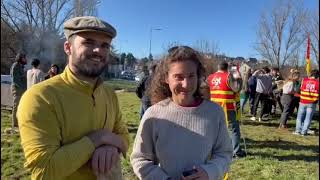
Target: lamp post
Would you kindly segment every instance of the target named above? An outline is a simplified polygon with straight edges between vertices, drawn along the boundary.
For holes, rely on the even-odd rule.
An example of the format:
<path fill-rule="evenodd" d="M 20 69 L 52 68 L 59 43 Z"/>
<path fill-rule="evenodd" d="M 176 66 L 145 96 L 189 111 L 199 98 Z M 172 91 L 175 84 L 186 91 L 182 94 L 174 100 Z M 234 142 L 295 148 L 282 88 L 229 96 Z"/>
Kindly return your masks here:
<path fill-rule="evenodd" d="M 159 31 L 163 29 L 159 28 L 152 28 L 151 26 L 150 31 L 150 38 L 149 51 L 149 59 L 152 55 L 151 53 L 152 41 L 152 31 L 155 30 Z"/>

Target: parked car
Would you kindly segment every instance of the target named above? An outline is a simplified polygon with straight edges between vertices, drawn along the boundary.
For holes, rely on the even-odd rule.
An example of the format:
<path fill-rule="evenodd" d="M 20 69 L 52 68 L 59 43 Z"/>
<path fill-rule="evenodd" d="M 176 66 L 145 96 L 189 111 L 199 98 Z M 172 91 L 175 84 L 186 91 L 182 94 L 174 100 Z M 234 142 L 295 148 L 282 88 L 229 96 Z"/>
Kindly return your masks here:
<path fill-rule="evenodd" d="M 144 75 L 143 73 L 138 73 L 137 75 L 136 73 L 135 80 L 136 81 L 138 82 L 141 81 Z"/>
<path fill-rule="evenodd" d="M 12 80 L 11 76 L 9 75 L 1 75 L 1 84 L 11 84 Z"/>
<path fill-rule="evenodd" d="M 11 90 L 11 85 L 12 79 L 10 75 L 1 75 L 1 106 L 8 107 L 10 107 L 9 108 L 13 106 L 13 100 Z"/>
<path fill-rule="evenodd" d="M 141 79 L 139 76 L 135 76 L 135 81 L 139 82 Z"/>
<path fill-rule="evenodd" d="M 131 80 L 135 80 L 135 76 L 133 72 L 126 71 L 122 71 L 120 77 L 122 79 Z"/>

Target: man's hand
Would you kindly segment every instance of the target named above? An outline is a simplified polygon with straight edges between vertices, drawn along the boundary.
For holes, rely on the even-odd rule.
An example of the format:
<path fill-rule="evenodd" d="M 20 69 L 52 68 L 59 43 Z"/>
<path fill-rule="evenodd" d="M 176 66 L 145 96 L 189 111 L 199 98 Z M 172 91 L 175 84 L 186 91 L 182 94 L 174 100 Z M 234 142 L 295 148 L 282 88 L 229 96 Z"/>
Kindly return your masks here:
<path fill-rule="evenodd" d="M 119 160 L 120 159 L 119 154 L 119 153 L 116 147 L 112 146 L 105 145 L 96 149 L 94 153 L 93 154 L 91 162 L 92 169 L 96 175 L 103 174 L 110 172 L 111 168 L 113 168 Z"/>
<path fill-rule="evenodd" d="M 258 69 L 253 73 L 253 77 L 255 74 L 255 76 L 260 74 L 264 74 L 264 70 L 260 69 Z"/>
<path fill-rule="evenodd" d="M 236 79 L 241 79 L 241 76 L 239 72 L 238 71 L 234 71 L 232 74 L 233 78 Z"/>
<path fill-rule="evenodd" d="M 113 133 L 106 129 L 101 129 L 103 130 L 98 130 L 93 132 L 88 135 L 87 135 L 91 140 L 94 144 L 96 148 L 101 146 L 102 145 L 109 145 L 117 147 L 120 150 L 124 157 L 126 156 L 126 153 L 128 148 L 123 140 L 120 136 Z"/>
<path fill-rule="evenodd" d="M 209 180 L 209 179 L 208 175 L 205 170 L 200 167 L 195 167 L 193 168 L 197 170 L 197 172 L 196 173 L 186 177 L 182 176 L 181 175 L 181 180 Z"/>

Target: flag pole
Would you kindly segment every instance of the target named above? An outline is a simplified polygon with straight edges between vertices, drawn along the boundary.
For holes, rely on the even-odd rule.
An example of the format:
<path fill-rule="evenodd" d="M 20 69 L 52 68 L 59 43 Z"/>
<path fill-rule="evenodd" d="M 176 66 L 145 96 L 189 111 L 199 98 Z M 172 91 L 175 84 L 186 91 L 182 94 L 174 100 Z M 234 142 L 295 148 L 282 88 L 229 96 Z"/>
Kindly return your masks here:
<path fill-rule="evenodd" d="M 310 33 L 308 33 L 307 45 L 306 60 L 306 67 L 307 75 L 309 78 L 311 69 L 310 54 Z"/>

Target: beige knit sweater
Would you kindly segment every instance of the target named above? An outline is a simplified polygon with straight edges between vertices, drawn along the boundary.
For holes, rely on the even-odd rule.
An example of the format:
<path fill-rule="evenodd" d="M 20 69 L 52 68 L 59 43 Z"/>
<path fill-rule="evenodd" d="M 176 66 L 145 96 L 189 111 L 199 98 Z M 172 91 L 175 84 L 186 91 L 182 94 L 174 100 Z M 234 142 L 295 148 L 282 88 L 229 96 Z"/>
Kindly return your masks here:
<path fill-rule="evenodd" d="M 220 106 L 205 99 L 198 107 L 181 107 L 169 99 L 166 99 L 154 105 L 147 110 L 142 119 L 136 136 L 131 157 L 131 164 L 136 175 L 141 179 L 151 180 L 180 179 L 183 171 L 192 169 L 193 166 L 201 166 L 207 173 L 210 180 L 222 179 L 223 175 L 228 169 L 232 160 L 232 146 L 226 126 L 224 112 Z"/>

